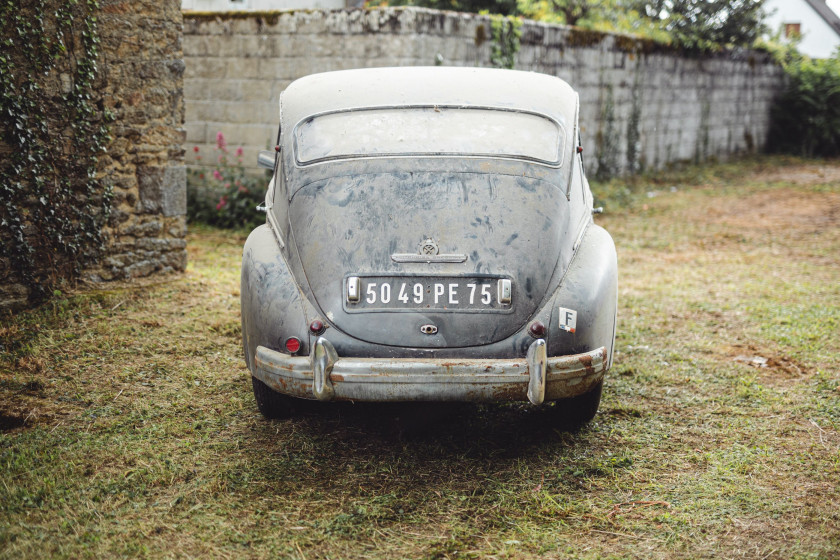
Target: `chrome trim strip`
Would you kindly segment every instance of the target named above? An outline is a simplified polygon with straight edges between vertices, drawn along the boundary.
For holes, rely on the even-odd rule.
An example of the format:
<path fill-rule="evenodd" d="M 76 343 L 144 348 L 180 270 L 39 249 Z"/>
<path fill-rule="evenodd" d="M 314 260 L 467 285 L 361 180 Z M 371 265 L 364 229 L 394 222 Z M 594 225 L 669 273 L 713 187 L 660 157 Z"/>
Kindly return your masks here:
<path fill-rule="evenodd" d="M 582 217 L 577 236 L 572 248 L 574 254 L 580 246 L 583 238 L 586 232 L 588 227 L 593 221 L 591 215 L 585 215 Z"/>
<path fill-rule="evenodd" d="M 271 205 L 267 209 L 267 216 L 269 224 L 279 245 L 281 249 L 285 248 L 285 244 L 282 237 L 281 233 L 275 218 L 271 210 Z"/>
<path fill-rule="evenodd" d="M 396 253 L 391 255 L 392 261 L 398 263 L 461 263 L 467 261 L 468 257 L 466 254 L 450 254 L 428 255 L 424 255 L 409 253 Z"/>

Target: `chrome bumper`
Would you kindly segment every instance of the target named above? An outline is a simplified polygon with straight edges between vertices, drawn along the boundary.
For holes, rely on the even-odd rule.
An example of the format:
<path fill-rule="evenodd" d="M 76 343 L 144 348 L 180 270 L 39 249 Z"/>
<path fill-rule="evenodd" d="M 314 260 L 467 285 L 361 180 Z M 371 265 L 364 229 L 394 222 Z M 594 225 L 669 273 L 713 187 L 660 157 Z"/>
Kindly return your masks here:
<path fill-rule="evenodd" d="M 383 401 L 528 401 L 534 404 L 584 394 L 602 380 L 607 368 L 607 353 L 604 347 L 582 354 L 546 358 L 546 342 L 540 339 L 531 344 L 525 359 L 500 360 L 496 359 L 386 359 L 340 358 L 329 341 L 322 337 L 314 343 L 310 356 L 293 356 L 258 345 L 256 352 L 253 375 L 278 392 L 301 398 L 324 400 Z"/>

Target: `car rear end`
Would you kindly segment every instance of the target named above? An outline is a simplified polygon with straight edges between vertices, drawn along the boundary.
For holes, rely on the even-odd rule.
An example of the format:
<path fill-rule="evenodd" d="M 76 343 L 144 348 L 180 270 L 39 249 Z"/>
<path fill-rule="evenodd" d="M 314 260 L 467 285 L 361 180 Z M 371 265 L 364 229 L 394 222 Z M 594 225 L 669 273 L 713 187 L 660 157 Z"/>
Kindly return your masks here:
<path fill-rule="evenodd" d="M 325 400 L 396 401 L 425 400 L 491 401 L 524 399 L 536 404 L 598 392 L 611 358 L 615 324 L 616 254 L 608 233 L 591 222 L 591 204 L 576 149 L 576 97 L 562 81 L 551 79 L 566 95 L 566 113 L 551 114 L 529 104 L 517 107 L 456 103 L 444 93 L 435 99 L 435 90 L 391 103 L 320 111 L 284 122 L 282 170 L 276 178 L 269 224 L 254 231 L 245 246 L 242 276 L 243 336 L 248 364 L 254 377 L 267 388 L 292 397 Z M 398 69 L 419 83 L 453 76 Z M 480 80 L 508 79 L 512 76 L 483 69 Z M 386 76 L 381 71 L 364 71 L 365 83 Z M 284 96 L 284 118 L 288 100 L 307 88 L 292 88 Z"/>

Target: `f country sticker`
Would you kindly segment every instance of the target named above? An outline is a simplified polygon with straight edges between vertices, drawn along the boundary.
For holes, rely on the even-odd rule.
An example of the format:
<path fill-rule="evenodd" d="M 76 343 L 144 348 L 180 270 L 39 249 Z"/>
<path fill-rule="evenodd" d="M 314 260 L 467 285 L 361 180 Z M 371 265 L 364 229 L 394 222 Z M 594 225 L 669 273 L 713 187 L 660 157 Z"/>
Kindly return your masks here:
<path fill-rule="evenodd" d="M 559 307 L 559 325 L 560 329 L 573 333 L 575 332 L 576 326 L 577 313 L 575 310 Z"/>

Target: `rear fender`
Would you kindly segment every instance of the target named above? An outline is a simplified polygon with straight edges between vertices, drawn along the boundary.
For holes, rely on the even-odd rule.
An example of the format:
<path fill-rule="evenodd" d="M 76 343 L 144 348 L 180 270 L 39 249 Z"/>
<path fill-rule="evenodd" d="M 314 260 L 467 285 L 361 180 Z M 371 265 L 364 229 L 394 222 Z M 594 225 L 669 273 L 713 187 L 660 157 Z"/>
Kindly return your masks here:
<path fill-rule="evenodd" d="M 548 356 L 579 354 L 602 346 L 607 349 L 608 367 L 611 363 L 615 336 L 617 300 L 617 258 L 614 243 L 610 235 L 602 227 L 592 224 L 587 227 L 580 245 L 560 285 L 554 295 L 550 312 Z"/>
<path fill-rule="evenodd" d="M 243 252 L 240 295 L 243 346 L 247 365 L 253 373 L 254 369 L 253 360 L 257 346 L 280 350 L 288 337 L 297 336 L 303 343 L 298 355 L 308 354 L 308 318 L 316 315 L 295 281 L 281 252 L 270 226 L 266 224 L 254 229 L 246 241 Z"/>

